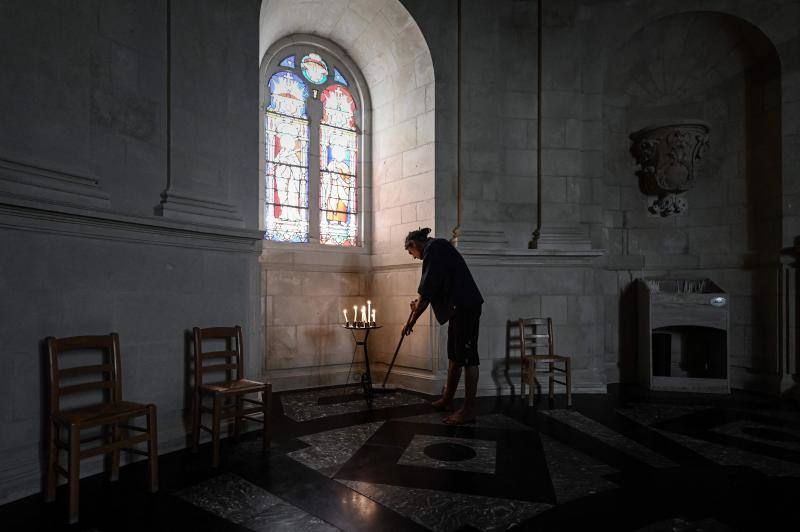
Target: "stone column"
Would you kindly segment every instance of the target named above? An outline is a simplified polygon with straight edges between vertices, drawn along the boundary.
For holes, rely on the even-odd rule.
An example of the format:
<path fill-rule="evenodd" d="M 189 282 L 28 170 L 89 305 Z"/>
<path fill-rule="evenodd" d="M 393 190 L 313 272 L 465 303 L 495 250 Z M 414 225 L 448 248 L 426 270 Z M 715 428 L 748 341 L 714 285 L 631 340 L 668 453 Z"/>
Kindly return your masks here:
<path fill-rule="evenodd" d="M 167 43 L 166 56 L 167 84 L 167 182 L 154 213 L 163 217 L 204 224 L 243 227 L 245 223 L 235 201 L 231 200 L 230 184 L 236 172 L 252 171 L 253 180 L 257 175 L 256 164 L 247 164 L 257 140 L 255 130 L 243 131 L 233 125 L 240 122 L 234 118 L 254 111 L 257 101 L 257 88 L 250 89 L 247 84 L 255 80 L 228 75 L 238 71 L 239 64 L 246 55 L 239 50 L 249 43 L 229 39 L 226 25 L 231 23 L 225 4 L 217 4 L 204 0 L 205 7 L 201 9 L 186 0 L 170 0 L 167 4 Z M 207 12 L 214 12 L 213 23 Z M 172 61 L 172 57 L 179 57 L 181 61 Z"/>
<path fill-rule="evenodd" d="M 577 26 L 578 7 L 574 0 L 558 2 L 546 2 L 540 5 L 538 74 L 537 151 L 538 204 L 537 225 L 529 243 L 529 248 L 544 250 L 588 250 L 592 248 L 589 223 L 598 221 L 599 210 L 590 208 L 594 200 L 591 180 L 583 176 L 583 150 L 600 148 L 598 123 L 586 122 L 583 110 L 581 65 L 573 59 L 582 53 L 581 36 Z"/>

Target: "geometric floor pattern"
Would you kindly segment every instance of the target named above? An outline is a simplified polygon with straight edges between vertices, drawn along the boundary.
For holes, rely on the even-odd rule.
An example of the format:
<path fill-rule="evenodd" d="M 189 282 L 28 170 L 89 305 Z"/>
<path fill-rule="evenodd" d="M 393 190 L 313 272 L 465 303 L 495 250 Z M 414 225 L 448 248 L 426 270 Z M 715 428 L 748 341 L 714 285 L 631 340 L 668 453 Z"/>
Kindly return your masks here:
<path fill-rule="evenodd" d="M 545 400 L 530 408 L 516 397 L 480 398 L 476 423 L 452 427 L 429 405 L 430 397 L 403 391 L 377 396 L 371 409 L 353 397 L 353 387 L 276 393 L 272 414 L 274 437 L 270 452 L 262 453 L 258 430 L 245 434 L 239 443 L 223 439 L 220 468 L 210 468 L 210 445 L 202 445 L 199 453 L 178 451 L 160 456 L 160 492 L 149 495 L 144 488 L 145 466 L 142 462 L 123 467 L 119 482 L 109 484 L 101 474 L 81 481 L 81 522 L 73 527 L 65 526 L 66 492 L 60 487 L 55 504 L 44 504 L 38 494 L 0 507 L 3 530 L 252 530 L 328 531 L 339 530 L 555 530 L 594 529 L 652 531 L 673 530 L 789 530 L 784 522 L 795 517 L 800 494 L 800 415 L 796 404 L 738 392 L 727 396 L 647 392 L 634 388 L 613 388 L 609 394 L 576 395 L 570 409 L 559 395 L 553 404 Z"/>

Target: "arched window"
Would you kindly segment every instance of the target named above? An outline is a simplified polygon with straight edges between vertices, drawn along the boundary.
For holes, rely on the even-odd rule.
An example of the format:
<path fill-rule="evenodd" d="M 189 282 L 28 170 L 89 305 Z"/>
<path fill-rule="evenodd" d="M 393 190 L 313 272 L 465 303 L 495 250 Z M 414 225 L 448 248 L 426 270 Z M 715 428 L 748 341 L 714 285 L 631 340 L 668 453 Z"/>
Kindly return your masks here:
<path fill-rule="evenodd" d="M 317 242 L 326 245 L 352 247 L 361 245 L 360 174 L 359 148 L 362 144 L 362 113 L 357 104 L 358 98 L 353 93 L 348 69 L 331 55 L 310 45 L 294 45 L 275 57 L 274 65 L 267 65 L 264 79 L 266 88 L 265 109 L 265 201 L 264 206 L 265 238 L 273 241 L 303 243 Z"/>

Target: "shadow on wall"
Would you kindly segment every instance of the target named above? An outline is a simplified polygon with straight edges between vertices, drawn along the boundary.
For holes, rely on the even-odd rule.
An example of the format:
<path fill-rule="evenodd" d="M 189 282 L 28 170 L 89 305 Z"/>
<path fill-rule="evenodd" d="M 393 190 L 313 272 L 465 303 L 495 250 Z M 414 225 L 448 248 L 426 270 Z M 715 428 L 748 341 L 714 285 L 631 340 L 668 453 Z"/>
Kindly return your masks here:
<path fill-rule="evenodd" d="M 760 30 L 735 16 L 714 12 L 690 12 L 667 16 L 640 29 L 616 51 L 609 67 L 603 96 L 605 231 L 611 269 L 618 273 L 627 271 L 631 279 L 642 276 L 710 278 L 731 294 L 731 364 L 748 370 L 775 371 L 778 351 L 774 331 L 778 327 L 776 271 L 782 240 L 781 122 L 780 64 L 774 45 Z M 710 125 L 710 147 L 700 162 L 693 188 L 682 194 L 688 207 L 681 213 L 661 217 L 648 212 L 648 197 L 638 188 L 635 163 L 629 155 L 630 133 L 661 121 L 702 120 Z M 623 382 L 636 376 L 636 306 L 631 287 L 617 281 L 619 312 L 615 313 L 619 369 Z"/>

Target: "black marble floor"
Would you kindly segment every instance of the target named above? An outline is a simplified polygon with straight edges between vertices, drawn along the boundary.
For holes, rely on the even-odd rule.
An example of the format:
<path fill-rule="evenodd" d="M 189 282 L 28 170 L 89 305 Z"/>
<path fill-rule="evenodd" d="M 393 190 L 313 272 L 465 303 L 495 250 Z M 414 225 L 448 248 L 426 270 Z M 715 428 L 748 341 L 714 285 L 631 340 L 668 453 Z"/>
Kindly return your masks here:
<path fill-rule="evenodd" d="M 221 468 L 212 470 L 208 444 L 197 455 L 181 451 L 160 456 L 161 490 L 153 495 L 146 493 L 144 463 L 123 467 L 119 482 L 110 484 L 99 474 L 81 482 L 81 522 L 66 527 L 66 493 L 61 487 L 56 504 L 44 504 L 38 494 L 0 507 L 1 530 L 210 530 L 229 531 L 437 530 L 570 530 L 587 529 L 652 531 L 793 530 L 799 527 L 796 506 L 800 498 L 800 412 L 793 403 L 737 392 L 729 396 L 659 393 L 616 387 L 607 395 L 575 395 L 573 408 L 567 409 L 561 396 L 553 403 L 544 400 L 531 409 L 515 398 L 481 398 L 476 423 L 455 427 L 442 423 L 445 414 L 433 411 L 427 396 L 405 391 L 376 397 L 371 410 L 351 396 L 354 389 L 337 388 L 277 394 L 273 414 L 275 435 L 271 451 L 263 454 L 257 431 L 245 435 L 240 443 L 224 440 Z"/>

